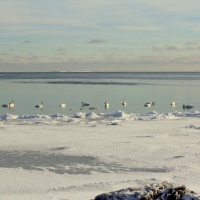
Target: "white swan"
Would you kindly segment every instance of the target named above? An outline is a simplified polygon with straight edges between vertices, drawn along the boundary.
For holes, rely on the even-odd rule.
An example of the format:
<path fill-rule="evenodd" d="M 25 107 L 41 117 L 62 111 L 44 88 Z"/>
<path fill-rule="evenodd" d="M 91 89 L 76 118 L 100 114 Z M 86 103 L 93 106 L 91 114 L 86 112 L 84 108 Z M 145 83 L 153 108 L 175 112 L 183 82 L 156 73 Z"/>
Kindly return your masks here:
<path fill-rule="evenodd" d="M 66 104 L 62 104 L 64 103 L 60 104 L 60 107 L 64 108 L 68 105 Z"/>
<path fill-rule="evenodd" d="M 9 108 L 13 108 L 14 106 L 14 101 L 13 101 L 11 102 L 10 102 L 8 106 Z"/>
<path fill-rule="evenodd" d="M 126 102 L 123 98 L 123 102 L 122 105 L 125 106 L 128 104 Z"/>
<path fill-rule="evenodd" d="M 154 104 L 155 106 L 155 102 L 148 102 L 144 104 L 144 106 L 149 107 L 153 106 Z"/>
<path fill-rule="evenodd" d="M 43 108 L 43 103 L 42 101 L 39 105 L 35 105 L 36 108 Z"/>
<path fill-rule="evenodd" d="M 81 105 L 82 107 L 86 106 L 90 106 L 90 104 L 82 102 L 81 101 Z"/>
<path fill-rule="evenodd" d="M 105 108 L 109 108 L 109 103 L 107 102 L 103 103 L 105 104 Z"/>
<path fill-rule="evenodd" d="M 194 107 L 191 105 L 187 105 L 183 104 L 183 109 L 190 109 Z"/>
<path fill-rule="evenodd" d="M 176 101 L 172 101 L 174 102 L 171 102 L 171 106 L 176 106 L 177 102 Z"/>

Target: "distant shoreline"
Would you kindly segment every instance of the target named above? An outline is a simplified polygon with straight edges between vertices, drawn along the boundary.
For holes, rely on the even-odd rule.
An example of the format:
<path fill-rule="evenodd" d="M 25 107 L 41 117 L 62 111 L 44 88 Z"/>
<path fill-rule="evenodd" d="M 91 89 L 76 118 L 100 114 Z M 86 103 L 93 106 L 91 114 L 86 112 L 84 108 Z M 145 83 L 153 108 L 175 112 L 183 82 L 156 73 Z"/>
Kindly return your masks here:
<path fill-rule="evenodd" d="M 146 71 L 148 72 L 144 71 L 112 71 L 114 72 L 110 71 L 34 71 L 36 72 L 30 71 L 32 72 L 24 71 L 16 72 L 12 71 L 14 72 L 0 72 L 1 73 L 164 73 L 162 74 L 167 73 L 200 73 L 200 71 Z"/>

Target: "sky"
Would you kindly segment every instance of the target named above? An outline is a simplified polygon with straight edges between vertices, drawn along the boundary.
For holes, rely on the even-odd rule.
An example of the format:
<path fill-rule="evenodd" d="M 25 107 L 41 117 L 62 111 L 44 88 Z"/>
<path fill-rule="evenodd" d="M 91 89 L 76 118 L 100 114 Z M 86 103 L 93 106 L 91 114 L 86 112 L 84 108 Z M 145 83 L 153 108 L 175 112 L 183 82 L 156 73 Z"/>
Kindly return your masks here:
<path fill-rule="evenodd" d="M 0 72 L 24 71 L 28 72 L 37 71 L 144 71 L 200 71 L 200 1 L 198 0 L 133 0 L 24 0 L 0 0 Z"/>

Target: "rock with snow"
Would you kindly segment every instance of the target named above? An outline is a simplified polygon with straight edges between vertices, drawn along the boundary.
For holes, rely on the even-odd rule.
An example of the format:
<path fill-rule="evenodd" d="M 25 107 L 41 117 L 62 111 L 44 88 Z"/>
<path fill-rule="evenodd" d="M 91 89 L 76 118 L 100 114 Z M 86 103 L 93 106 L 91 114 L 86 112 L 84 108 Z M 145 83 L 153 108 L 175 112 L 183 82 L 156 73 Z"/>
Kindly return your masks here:
<path fill-rule="evenodd" d="M 144 189 L 134 188 L 129 187 L 129 188 L 118 190 L 120 191 L 111 192 L 102 194 L 95 197 L 95 200 L 200 200 L 200 197 L 194 192 L 187 189 L 185 185 L 179 186 L 180 187 L 175 187 L 171 184 L 167 182 L 164 182 L 160 184 L 152 184 L 145 187 Z"/>

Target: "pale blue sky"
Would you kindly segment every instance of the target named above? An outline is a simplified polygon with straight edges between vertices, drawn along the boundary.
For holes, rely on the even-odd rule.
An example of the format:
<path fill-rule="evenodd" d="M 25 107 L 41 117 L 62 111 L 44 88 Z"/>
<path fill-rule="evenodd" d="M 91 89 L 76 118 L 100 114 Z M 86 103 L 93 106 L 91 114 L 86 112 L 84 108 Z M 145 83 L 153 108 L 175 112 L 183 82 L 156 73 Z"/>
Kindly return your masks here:
<path fill-rule="evenodd" d="M 153 2 L 149 0 L 63 0 L 56 1 L 49 0 L 0 0 L 0 65 L 0 71 L 200 71 L 200 0 L 153 0 Z"/>

